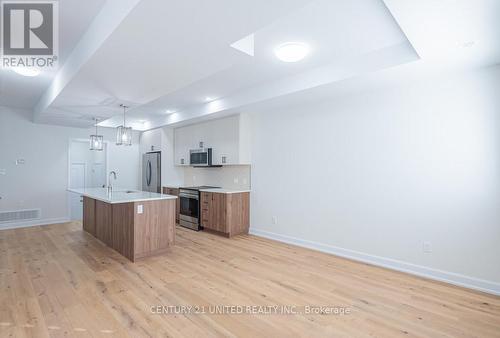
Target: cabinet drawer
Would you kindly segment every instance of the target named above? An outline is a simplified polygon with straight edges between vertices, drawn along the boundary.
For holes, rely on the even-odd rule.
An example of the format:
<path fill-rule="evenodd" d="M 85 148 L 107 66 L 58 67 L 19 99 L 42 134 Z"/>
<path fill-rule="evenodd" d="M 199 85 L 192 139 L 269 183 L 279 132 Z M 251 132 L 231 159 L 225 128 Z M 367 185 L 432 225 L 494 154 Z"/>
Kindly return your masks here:
<path fill-rule="evenodd" d="M 179 192 L 179 189 L 171 188 L 168 188 L 164 189 L 166 194 L 171 195 L 178 196 Z"/>

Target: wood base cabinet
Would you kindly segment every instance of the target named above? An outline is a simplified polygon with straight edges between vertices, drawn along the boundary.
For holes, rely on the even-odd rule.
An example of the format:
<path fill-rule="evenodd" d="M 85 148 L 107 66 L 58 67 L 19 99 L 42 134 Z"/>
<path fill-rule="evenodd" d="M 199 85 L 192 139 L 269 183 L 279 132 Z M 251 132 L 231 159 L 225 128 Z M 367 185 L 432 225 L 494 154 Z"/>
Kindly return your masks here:
<path fill-rule="evenodd" d="M 224 235 L 230 237 L 241 234 L 248 234 L 249 228 L 249 199 L 250 193 L 235 193 L 229 194 L 221 193 L 201 192 L 201 224 L 205 230 L 216 232 Z"/>
<path fill-rule="evenodd" d="M 83 229 L 87 232 L 132 261 L 142 258 L 163 253 L 174 244 L 175 236 L 175 217 L 176 203 L 175 199 L 146 201 L 112 204 L 90 198 L 84 197 Z"/>
<path fill-rule="evenodd" d="M 83 230 L 91 234 L 95 237 L 96 237 L 96 227 L 95 212 L 96 200 L 92 199 L 88 197 L 83 197 Z"/>
<path fill-rule="evenodd" d="M 166 194 L 175 196 L 179 197 L 179 190 L 180 189 L 176 188 L 163 187 L 163 194 Z M 180 209 L 180 200 L 178 197 L 176 200 L 176 223 L 179 223 Z"/>

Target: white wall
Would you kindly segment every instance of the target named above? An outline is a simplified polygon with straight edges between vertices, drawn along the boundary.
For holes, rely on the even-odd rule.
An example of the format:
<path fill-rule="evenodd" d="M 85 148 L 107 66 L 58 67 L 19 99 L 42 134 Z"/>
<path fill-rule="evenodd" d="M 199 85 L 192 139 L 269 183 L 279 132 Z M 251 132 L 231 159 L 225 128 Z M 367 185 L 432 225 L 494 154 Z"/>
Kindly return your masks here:
<path fill-rule="evenodd" d="M 438 81 L 432 80 L 404 87 L 364 93 L 329 101 L 253 113 L 251 231 L 257 234 L 456 283 L 500 293 L 500 66 Z M 423 253 L 424 241 L 432 242 L 432 253 Z M 273 216 L 277 216 L 277 224 L 273 224 Z"/>
<path fill-rule="evenodd" d="M 90 135 L 94 133 L 94 129 L 83 129 L 37 124 L 31 123 L 31 112 L 0 107 L 0 169 L 6 169 L 6 175 L 0 175 L 0 211 L 37 208 L 42 208 L 42 219 L 40 223 L 62 221 L 67 219 L 69 213 L 67 196 L 68 174 L 68 158 L 69 140 L 73 138 L 80 139 L 88 139 Z M 108 171 L 114 170 L 119 174 L 115 186 L 134 189 L 139 188 L 140 176 L 139 160 L 138 133 L 134 133 L 134 145 L 130 147 L 117 146 L 114 144 L 115 136 L 115 130 L 102 128 L 100 131 L 109 143 L 109 156 Z M 16 166 L 15 161 L 21 158 L 25 160 L 25 164 Z"/>

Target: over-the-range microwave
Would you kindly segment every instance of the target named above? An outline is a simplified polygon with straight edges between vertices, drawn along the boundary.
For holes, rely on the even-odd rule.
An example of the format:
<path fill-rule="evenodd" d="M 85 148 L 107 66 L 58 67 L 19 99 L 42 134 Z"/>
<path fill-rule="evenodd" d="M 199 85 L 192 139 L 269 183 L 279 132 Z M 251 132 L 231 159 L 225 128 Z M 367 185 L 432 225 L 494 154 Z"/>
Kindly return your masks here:
<path fill-rule="evenodd" d="M 201 149 L 196 149 L 190 150 L 190 165 L 200 167 L 208 167 L 212 166 L 212 148 L 199 148 Z"/>

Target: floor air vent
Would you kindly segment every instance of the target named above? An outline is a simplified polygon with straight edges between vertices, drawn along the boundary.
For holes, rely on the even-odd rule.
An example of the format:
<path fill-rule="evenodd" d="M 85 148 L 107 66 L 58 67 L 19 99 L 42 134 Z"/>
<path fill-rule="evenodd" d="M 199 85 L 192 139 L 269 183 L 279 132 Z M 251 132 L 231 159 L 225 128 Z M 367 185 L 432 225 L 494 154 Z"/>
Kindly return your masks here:
<path fill-rule="evenodd" d="M 41 214 L 41 210 L 39 209 L 32 209 L 30 210 L 26 210 L 10 211 L 0 212 L 0 223 L 5 223 L 9 222 L 22 221 L 30 220 L 39 219 Z"/>

